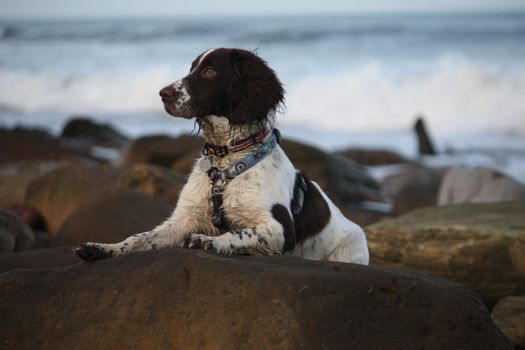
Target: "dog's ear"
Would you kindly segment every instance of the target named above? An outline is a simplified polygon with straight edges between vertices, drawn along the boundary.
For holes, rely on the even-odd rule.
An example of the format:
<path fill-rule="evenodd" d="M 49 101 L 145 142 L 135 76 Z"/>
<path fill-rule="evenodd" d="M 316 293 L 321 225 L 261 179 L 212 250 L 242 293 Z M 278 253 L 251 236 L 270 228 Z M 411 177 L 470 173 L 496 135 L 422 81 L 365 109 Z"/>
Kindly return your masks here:
<path fill-rule="evenodd" d="M 228 117 L 231 124 L 242 124 L 252 122 L 259 122 L 271 117 L 284 102 L 284 90 L 282 85 L 275 73 L 264 60 L 251 52 L 239 49 L 232 49 L 231 55 L 233 71 L 233 78 L 227 93 L 229 108 L 229 113 Z"/>

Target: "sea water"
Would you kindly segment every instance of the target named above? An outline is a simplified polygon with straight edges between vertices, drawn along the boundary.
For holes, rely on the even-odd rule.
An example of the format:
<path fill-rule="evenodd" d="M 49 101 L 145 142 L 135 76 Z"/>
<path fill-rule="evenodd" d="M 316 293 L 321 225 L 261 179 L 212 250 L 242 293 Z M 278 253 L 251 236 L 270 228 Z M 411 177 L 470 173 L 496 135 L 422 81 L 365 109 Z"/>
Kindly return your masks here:
<path fill-rule="evenodd" d="M 389 148 L 413 158 L 417 149 L 412 127 L 416 116 L 423 115 L 442 157 L 433 160 L 445 164 L 495 166 L 525 183 L 525 13 L 486 13 L 481 14 L 359 15 L 247 17 L 211 17 L 99 20 L 0 21 L 0 126 L 20 125 L 44 127 L 57 134 L 67 119 L 73 115 L 90 116 L 98 120 L 111 123 L 130 136 L 162 132 L 174 135 L 191 131 L 194 126 L 191 122 L 170 117 L 164 112 L 158 94 L 160 88 L 186 74 L 193 58 L 210 47 L 238 47 L 256 51 L 276 70 L 286 89 L 286 110 L 276 118 L 285 136 L 312 143 L 329 150 L 352 146 Z"/>

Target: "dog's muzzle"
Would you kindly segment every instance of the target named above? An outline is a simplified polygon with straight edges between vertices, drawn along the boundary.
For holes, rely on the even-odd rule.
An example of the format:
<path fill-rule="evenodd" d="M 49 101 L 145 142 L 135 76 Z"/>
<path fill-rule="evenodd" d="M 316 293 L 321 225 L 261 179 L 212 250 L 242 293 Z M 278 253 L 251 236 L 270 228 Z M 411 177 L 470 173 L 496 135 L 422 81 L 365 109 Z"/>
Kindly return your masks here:
<path fill-rule="evenodd" d="M 178 81 L 161 89 L 159 93 L 161 99 L 164 104 L 165 110 L 171 115 L 188 119 L 195 117 L 193 112 L 189 105 L 190 97 L 186 88 L 182 80 L 178 80 Z"/>

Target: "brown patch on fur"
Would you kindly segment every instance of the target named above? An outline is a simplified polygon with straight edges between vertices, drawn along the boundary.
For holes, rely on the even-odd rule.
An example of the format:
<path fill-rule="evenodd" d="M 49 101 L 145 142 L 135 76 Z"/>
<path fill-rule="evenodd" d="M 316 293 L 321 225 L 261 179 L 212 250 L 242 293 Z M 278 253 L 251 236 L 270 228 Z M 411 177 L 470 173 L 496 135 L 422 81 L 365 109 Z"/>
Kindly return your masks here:
<path fill-rule="evenodd" d="M 287 209 L 283 205 L 279 204 L 274 204 L 271 210 L 274 219 L 277 221 L 283 226 L 283 232 L 284 240 L 283 253 L 293 249 L 295 245 L 296 240 L 294 226 L 292 219 Z"/>
<path fill-rule="evenodd" d="M 331 213 L 328 204 L 316 186 L 312 182 L 308 180 L 308 189 L 305 194 L 304 202 L 302 212 L 295 224 L 295 236 L 297 242 L 301 242 L 308 238 L 317 234 L 326 226 L 329 221 Z"/>

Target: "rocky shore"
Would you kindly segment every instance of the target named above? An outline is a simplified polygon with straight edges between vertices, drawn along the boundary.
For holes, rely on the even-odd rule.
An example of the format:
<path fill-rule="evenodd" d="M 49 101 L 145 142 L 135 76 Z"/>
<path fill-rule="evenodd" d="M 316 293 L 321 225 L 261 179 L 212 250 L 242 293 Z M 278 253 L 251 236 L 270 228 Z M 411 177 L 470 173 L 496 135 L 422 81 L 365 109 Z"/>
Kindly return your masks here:
<path fill-rule="evenodd" d="M 82 117 L 69 122 L 58 137 L 41 130 L 0 129 L 0 344 L 7 349 L 38 348 L 44 349 L 97 348 L 169 348 L 200 349 L 215 348 L 337 349 L 341 348 L 390 349 L 501 349 L 525 347 L 525 308 L 525 186 L 493 169 L 431 168 L 387 150 L 346 149 L 332 154 L 311 146 L 286 139 L 281 144 L 294 164 L 322 186 L 347 217 L 365 227 L 372 259 L 370 267 L 309 261 L 283 256 L 258 258 L 242 257 L 221 257 L 206 253 L 173 248 L 88 264 L 74 258 L 71 248 L 85 241 L 115 242 L 158 225 L 169 215 L 204 140 L 197 136 L 151 135 L 131 140 L 110 125 L 101 125 Z M 372 177 L 374 167 L 389 167 L 388 176 Z"/>

